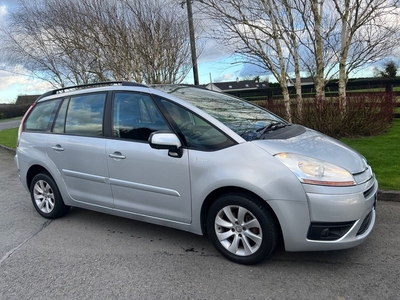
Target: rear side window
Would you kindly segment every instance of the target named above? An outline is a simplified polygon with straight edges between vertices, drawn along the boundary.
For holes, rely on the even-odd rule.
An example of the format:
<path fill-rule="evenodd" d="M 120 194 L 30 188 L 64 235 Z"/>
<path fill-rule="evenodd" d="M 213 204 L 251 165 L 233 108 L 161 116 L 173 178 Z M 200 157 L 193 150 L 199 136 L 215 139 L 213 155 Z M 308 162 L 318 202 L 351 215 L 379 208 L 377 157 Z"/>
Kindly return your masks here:
<path fill-rule="evenodd" d="M 65 118 L 65 133 L 74 135 L 95 136 L 103 136 L 103 117 L 106 94 L 92 94 L 76 96 L 70 98 Z M 56 123 L 56 132 L 60 132 L 63 124 L 63 115 L 65 107 L 63 106 L 58 116 Z"/>
<path fill-rule="evenodd" d="M 37 103 L 25 122 L 24 130 L 37 131 L 50 131 L 52 123 L 54 119 L 56 112 L 61 101 L 61 99 L 57 99 L 59 100 L 48 101 Z"/>

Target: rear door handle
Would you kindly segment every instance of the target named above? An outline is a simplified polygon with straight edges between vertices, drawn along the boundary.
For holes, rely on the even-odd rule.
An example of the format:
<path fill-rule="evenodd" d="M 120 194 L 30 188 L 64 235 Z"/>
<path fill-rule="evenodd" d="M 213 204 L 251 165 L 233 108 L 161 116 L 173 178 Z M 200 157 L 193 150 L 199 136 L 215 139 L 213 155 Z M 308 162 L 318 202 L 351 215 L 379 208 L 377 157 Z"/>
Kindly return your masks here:
<path fill-rule="evenodd" d="M 116 159 L 124 159 L 127 157 L 123 155 L 119 152 L 117 151 L 111 154 L 109 154 L 109 157 Z"/>
<path fill-rule="evenodd" d="M 53 150 L 58 151 L 64 151 L 64 148 L 60 146 L 62 145 L 57 144 L 57 145 L 52 147 Z"/>

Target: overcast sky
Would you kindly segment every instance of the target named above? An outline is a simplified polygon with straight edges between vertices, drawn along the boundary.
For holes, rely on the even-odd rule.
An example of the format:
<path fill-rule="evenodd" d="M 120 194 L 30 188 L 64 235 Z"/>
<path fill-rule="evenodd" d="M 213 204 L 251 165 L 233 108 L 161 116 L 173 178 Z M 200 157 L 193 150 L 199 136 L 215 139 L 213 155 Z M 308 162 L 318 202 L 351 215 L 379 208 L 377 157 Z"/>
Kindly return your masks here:
<path fill-rule="evenodd" d="M 234 81 L 238 77 L 242 77 L 248 75 L 248 73 L 260 73 L 253 67 L 234 64 L 234 58 L 232 57 L 217 44 L 214 41 L 207 39 L 204 44 L 201 54 L 198 60 L 198 67 L 200 84 L 206 84 L 211 81 L 215 82 L 222 81 Z M 5 71 L 4 63 L 2 65 L 2 58 L 0 52 L 0 103 L 8 103 L 15 102 L 18 95 L 39 94 L 53 88 L 47 83 L 29 76 L 29 74 L 21 67 L 17 69 L 9 71 Z M 0 26 L 9 12 L 18 5 L 18 0 L 0 0 Z M 194 79 L 191 70 L 184 82 L 192 85 Z"/>
<path fill-rule="evenodd" d="M 201 54 L 198 60 L 198 67 L 200 84 L 208 84 L 211 80 L 212 82 L 229 81 L 234 81 L 238 77 L 242 77 L 261 75 L 266 75 L 271 82 L 275 81 L 273 77 L 268 75 L 266 72 L 254 66 L 247 64 L 235 64 L 235 57 L 233 57 L 217 43 L 210 39 L 204 39 Z M 0 51 L 0 103 L 6 103 L 15 102 L 18 95 L 23 95 L 40 94 L 53 88 L 48 83 L 30 76 L 28 72 L 21 67 L 11 70 L 5 66 Z M 0 0 L 0 26 L 9 12 L 18 5 L 18 0 Z M 359 71 L 355 76 L 364 77 L 371 76 L 373 65 Z M 183 83 L 193 84 L 193 78 L 191 70 Z"/>
<path fill-rule="evenodd" d="M 20 67 L 17 67 L 12 70 L 6 71 L 3 69 L 10 69 L 7 67 L 5 67 L 3 59 L 0 52 L 0 103 L 6 103 L 15 102 L 18 95 L 38 94 L 42 93 L 50 88 L 49 84 L 37 79 L 27 75 L 26 71 Z M 0 26 L 3 26 L 4 19 L 8 12 L 15 8 L 18 3 L 18 0 L 0 0 Z"/>

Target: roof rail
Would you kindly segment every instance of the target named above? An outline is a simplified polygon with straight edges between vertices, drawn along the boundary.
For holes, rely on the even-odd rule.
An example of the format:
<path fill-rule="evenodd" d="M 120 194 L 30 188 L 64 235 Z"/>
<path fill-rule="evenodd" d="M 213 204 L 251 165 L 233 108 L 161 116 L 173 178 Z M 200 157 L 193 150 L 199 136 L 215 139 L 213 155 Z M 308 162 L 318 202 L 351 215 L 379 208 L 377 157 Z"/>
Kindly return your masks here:
<path fill-rule="evenodd" d="M 85 84 L 81 85 L 71 86 L 53 90 L 45 93 L 43 94 L 38 98 L 35 100 L 37 101 L 45 97 L 52 95 L 58 94 L 64 92 L 68 90 L 77 90 L 92 87 L 98 87 L 115 85 L 128 86 L 147 87 L 146 85 L 134 82 L 126 81 L 106 81 L 108 82 L 104 82 Z"/>

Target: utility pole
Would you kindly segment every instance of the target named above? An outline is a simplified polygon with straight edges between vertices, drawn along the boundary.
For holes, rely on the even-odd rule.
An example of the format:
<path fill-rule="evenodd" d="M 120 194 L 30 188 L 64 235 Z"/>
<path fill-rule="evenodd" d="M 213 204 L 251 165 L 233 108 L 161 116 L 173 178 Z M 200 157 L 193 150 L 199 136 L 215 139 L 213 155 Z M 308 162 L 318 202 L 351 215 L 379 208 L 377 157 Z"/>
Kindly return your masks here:
<path fill-rule="evenodd" d="M 195 42 L 194 28 L 193 19 L 192 4 L 192 0 L 186 0 L 188 17 L 189 27 L 189 33 L 191 49 L 192 63 L 193 71 L 194 83 L 195 85 L 199 85 L 199 81 L 197 63 L 197 58 Z"/>

